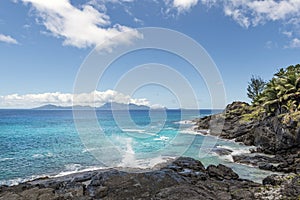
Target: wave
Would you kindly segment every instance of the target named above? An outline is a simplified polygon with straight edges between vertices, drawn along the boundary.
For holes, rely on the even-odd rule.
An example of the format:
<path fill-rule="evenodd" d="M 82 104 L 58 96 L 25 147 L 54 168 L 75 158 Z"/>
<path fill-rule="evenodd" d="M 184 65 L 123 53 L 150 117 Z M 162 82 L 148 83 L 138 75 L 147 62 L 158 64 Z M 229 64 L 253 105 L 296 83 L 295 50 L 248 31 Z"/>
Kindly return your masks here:
<path fill-rule="evenodd" d="M 177 130 L 177 128 L 171 127 L 165 127 L 164 130 Z"/>
<path fill-rule="evenodd" d="M 174 122 L 174 124 L 183 124 L 190 125 L 191 123 L 191 125 L 195 123 L 191 120 L 182 120 L 180 121 Z"/>
<path fill-rule="evenodd" d="M 40 158 L 49 157 L 53 157 L 53 154 L 52 153 L 48 153 L 46 154 L 35 154 L 31 156 L 34 158 Z"/>
<path fill-rule="evenodd" d="M 146 131 L 142 129 L 122 129 L 122 131 L 127 132 L 132 132 L 143 133 Z"/>
<path fill-rule="evenodd" d="M 152 129 L 133 129 L 127 128 L 129 129 L 122 129 L 123 132 L 127 132 L 129 134 L 142 134 L 146 136 L 146 135 L 155 136 L 156 136 L 156 133 L 160 131 L 158 131 L 155 129 L 150 130 Z"/>
<path fill-rule="evenodd" d="M 169 137 L 163 136 L 158 137 L 160 138 L 156 138 L 152 140 L 159 141 L 168 141 L 169 139 Z"/>
<path fill-rule="evenodd" d="M 66 166 L 66 171 L 63 171 L 55 175 L 49 176 L 51 178 L 55 178 L 64 176 L 73 174 L 78 173 L 86 172 L 91 171 L 99 170 L 103 169 L 107 169 L 107 167 L 103 167 L 95 166 L 84 167 L 79 164 L 69 164 L 67 165 Z"/>
<path fill-rule="evenodd" d="M 16 185 L 26 182 L 31 181 L 42 178 L 55 178 L 73 174 L 91 171 L 99 170 L 103 169 L 107 169 L 107 167 L 91 166 L 87 166 L 85 167 L 79 164 L 69 164 L 65 165 L 65 170 L 62 171 L 57 174 L 49 174 L 33 175 L 29 177 L 23 178 L 18 178 L 7 180 L 0 180 L 0 186 L 3 185 L 13 186 Z"/>
<path fill-rule="evenodd" d="M 7 180 L 0 180 L 0 186 L 3 185 L 11 186 L 18 185 L 18 184 L 26 182 L 35 180 L 41 178 L 50 177 L 46 175 L 33 175 L 33 176 L 25 178 L 18 178 Z"/>
<path fill-rule="evenodd" d="M 100 148 L 86 148 L 82 150 L 82 153 L 85 153 L 97 150 Z"/>
<path fill-rule="evenodd" d="M 254 147 L 252 146 L 233 146 L 223 145 L 218 144 L 215 148 L 223 149 L 227 149 L 233 152 L 229 153 L 231 154 L 225 155 L 219 155 L 218 153 L 214 152 L 213 153 L 223 160 L 228 161 L 234 163 L 234 161 L 233 156 L 238 155 L 247 154 L 251 154 L 250 149 Z"/>
<path fill-rule="evenodd" d="M 185 134 L 199 135 L 204 136 L 212 136 L 208 134 L 210 133 L 210 130 L 208 129 L 196 130 L 197 126 L 194 126 L 190 127 L 180 130 L 180 133 Z"/>
<path fill-rule="evenodd" d="M 34 158 L 43 158 L 45 156 L 41 154 L 35 154 L 31 156 Z"/>
<path fill-rule="evenodd" d="M 3 162 L 9 160 L 13 160 L 15 158 L 11 158 L 9 157 L 7 158 L 2 158 L 1 157 L 0 162 Z"/>
<path fill-rule="evenodd" d="M 247 154 L 251 153 L 250 150 L 251 149 L 256 148 L 253 146 L 241 146 L 235 147 L 224 145 L 217 145 L 216 148 L 221 148 L 228 149 L 232 151 L 231 155 L 236 155 Z"/>

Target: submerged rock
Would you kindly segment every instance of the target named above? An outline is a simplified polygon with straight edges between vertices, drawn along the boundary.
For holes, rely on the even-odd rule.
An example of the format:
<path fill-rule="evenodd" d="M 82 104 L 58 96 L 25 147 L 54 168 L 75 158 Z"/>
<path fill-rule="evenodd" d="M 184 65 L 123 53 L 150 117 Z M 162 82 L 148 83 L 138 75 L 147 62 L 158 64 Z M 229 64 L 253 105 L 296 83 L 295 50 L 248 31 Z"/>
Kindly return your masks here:
<path fill-rule="evenodd" d="M 233 151 L 229 149 L 218 147 L 214 148 L 213 147 L 212 152 L 213 152 L 219 155 L 219 156 L 230 155 Z"/>

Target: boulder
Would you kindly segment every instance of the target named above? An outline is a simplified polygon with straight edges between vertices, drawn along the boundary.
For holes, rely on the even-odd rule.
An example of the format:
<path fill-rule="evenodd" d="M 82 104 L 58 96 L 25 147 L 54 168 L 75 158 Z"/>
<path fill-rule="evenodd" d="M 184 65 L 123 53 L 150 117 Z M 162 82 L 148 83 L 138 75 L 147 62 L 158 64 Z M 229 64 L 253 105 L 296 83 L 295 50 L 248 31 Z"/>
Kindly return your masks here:
<path fill-rule="evenodd" d="M 229 180 L 235 180 L 239 178 L 238 174 L 236 174 L 231 168 L 224 166 L 226 165 L 219 164 L 218 166 L 210 165 L 207 167 L 207 171 L 209 175 L 209 176 L 214 177 L 220 180 L 226 179 Z"/>

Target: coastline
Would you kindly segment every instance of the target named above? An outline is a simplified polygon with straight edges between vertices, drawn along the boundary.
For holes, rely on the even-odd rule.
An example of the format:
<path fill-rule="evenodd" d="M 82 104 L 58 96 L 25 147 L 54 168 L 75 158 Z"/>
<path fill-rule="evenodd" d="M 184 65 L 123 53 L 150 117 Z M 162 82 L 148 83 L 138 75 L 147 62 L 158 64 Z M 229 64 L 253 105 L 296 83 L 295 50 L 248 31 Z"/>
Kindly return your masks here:
<path fill-rule="evenodd" d="M 62 199 L 122 199 L 125 197 L 128 199 L 225 199 L 263 199 L 270 198 L 274 199 L 287 198 L 293 199 L 297 193 L 293 189 L 300 186 L 293 184 L 300 181 L 300 176 L 290 176 L 288 180 L 281 177 L 268 177 L 264 179 L 263 184 L 256 183 L 248 180 L 242 179 L 231 169 L 221 164 L 217 165 L 210 165 L 205 168 L 200 161 L 185 157 L 182 157 L 170 162 L 164 167 L 159 167 L 156 170 L 144 172 L 126 172 L 121 170 L 111 169 L 91 171 L 84 172 L 53 178 L 49 178 L 45 177 L 10 187 L 6 186 L 0 186 L 0 199 L 10 200 L 27 199 L 43 199 L 47 200 Z"/>
<path fill-rule="evenodd" d="M 208 134 L 222 139 L 226 139 L 241 143 L 247 146 L 255 146 L 255 148 L 251 149 L 251 154 L 247 155 L 238 155 L 234 157 L 234 161 L 240 163 L 253 165 L 265 170 L 276 172 L 291 173 L 300 173 L 300 145 L 298 138 L 291 134 L 287 127 L 284 127 L 276 117 L 271 117 L 258 121 L 253 120 L 248 122 L 244 122 L 241 110 L 247 110 L 248 104 L 241 102 L 235 102 L 228 105 L 226 111 L 220 114 L 209 116 L 195 120 L 196 126 L 195 131 L 206 129 L 209 129 L 210 123 L 213 124 L 221 120 L 223 120 L 224 125 L 221 133 L 217 136 L 210 131 L 204 132 Z"/>
<path fill-rule="evenodd" d="M 231 168 L 221 164 L 204 166 L 200 161 L 185 157 L 174 160 L 170 160 L 164 165 L 158 165 L 152 170 L 146 170 L 139 169 L 138 173 L 129 171 L 124 168 L 110 169 L 86 169 L 68 174 L 61 173 L 53 176 L 44 176 L 12 186 L 0 185 L 0 199 L 10 200 L 11 199 L 79 199 L 117 199 L 125 196 L 130 199 L 134 198 L 151 199 L 176 199 L 180 198 L 187 199 L 220 199 L 221 196 L 224 199 L 264 199 L 268 198 L 277 199 L 288 198 L 293 199 L 300 194 L 300 178 L 298 174 L 291 173 L 282 175 L 272 175 L 265 177 L 261 183 L 254 182 L 242 178 Z M 209 131 L 205 131 L 201 135 L 235 143 L 235 138 L 220 138 L 213 134 L 211 135 Z M 223 149 L 219 153 L 230 153 L 234 152 L 225 146 L 219 145 L 215 149 Z M 257 151 L 253 150 L 252 154 L 258 156 L 263 156 Z M 243 165 L 251 166 L 251 163 L 247 163 L 239 162 Z M 252 166 L 257 168 L 257 164 Z M 187 123 L 186 119 L 183 124 Z M 192 127 L 192 129 L 200 127 Z M 243 143 L 239 140 L 238 143 Z M 273 156 L 268 157 L 273 158 Z"/>

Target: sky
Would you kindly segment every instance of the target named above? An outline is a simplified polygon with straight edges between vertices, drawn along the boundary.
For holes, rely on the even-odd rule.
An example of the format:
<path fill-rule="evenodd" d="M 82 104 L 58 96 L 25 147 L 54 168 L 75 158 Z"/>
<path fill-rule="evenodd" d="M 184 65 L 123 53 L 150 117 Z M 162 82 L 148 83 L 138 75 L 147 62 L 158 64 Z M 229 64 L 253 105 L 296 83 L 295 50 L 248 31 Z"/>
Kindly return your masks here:
<path fill-rule="evenodd" d="M 226 96 L 225 104 L 237 100 L 249 102 L 246 92 L 247 85 L 252 75 L 258 75 L 268 81 L 279 68 L 299 63 L 300 47 L 300 0 L 254 0 L 250 1 L 242 0 L 135 0 L 92 0 L 88 1 L 78 0 L 1 0 L 0 8 L 0 108 L 28 108 L 50 103 L 65 106 L 72 104 L 74 96 L 74 84 L 82 65 L 95 47 L 111 52 L 119 45 L 132 45 L 136 39 L 144 39 L 138 28 L 149 27 L 159 27 L 176 31 L 186 35 L 201 45 L 209 55 L 215 64 L 222 80 L 219 84 L 224 87 Z M 91 105 L 95 99 L 94 105 L 99 106 L 107 102 L 132 103 L 157 107 L 164 106 L 170 108 L 184 107 L 193 109 L 194 105 L 189 99 L 189 95 L 176 78 L 170 75 L 170 81 L 177 85 L 182 94 L 178 94 L 170 88 L 155 84 L 143 85 L 129 94 L 116 90 L 115 84 L 132 69 L 138 66 L 151 63 L 166 65 L 175 70 L 189 82 L 196 96 L 195 98 L 201 108 L 212 108 L 211 96 L 203 78 L 195 73 L 190 63 L 174 54 L 158 50 L 145 49 L 125 55 L 112 64 L 97 87 L 80 95 L 81 104 Z M 138 76 L 142 79 L 146 78 L 148 73 Z M 146 67 L 154 69 L 155 65 Z"/>

